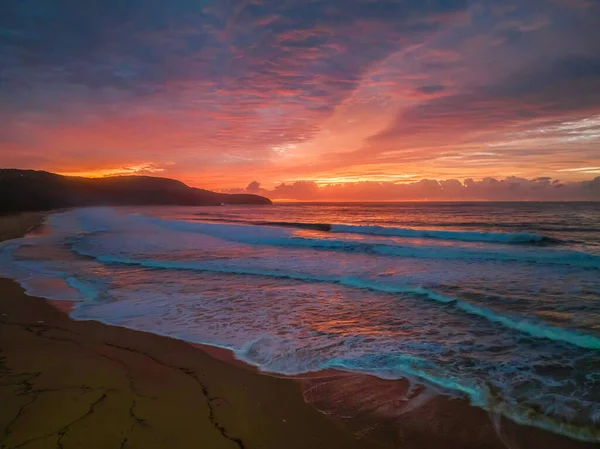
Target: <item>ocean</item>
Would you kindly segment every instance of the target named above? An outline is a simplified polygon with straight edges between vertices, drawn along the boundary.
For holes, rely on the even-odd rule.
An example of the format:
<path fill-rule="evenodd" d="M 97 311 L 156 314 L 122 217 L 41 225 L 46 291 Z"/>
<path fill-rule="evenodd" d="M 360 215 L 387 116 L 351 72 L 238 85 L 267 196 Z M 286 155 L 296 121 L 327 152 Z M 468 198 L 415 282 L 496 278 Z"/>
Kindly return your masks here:
<path fill-rule="evenodd" d="M 491 413 L 585 441 L 600 441 L 600 203 L 400 203 L 304 204 L 292 203 L 267 206 L 96 208 L 71 210 L 51 215 L 43 229 L 24 238 L 0 243 L 0 276 L 14 278 L 31 294 L 52 299 L 76 301 L 71 317 L 80 320 L 94 320 L 228 349 L 239 359 L 265 372 L 294 375 L 332 369 L 364 373 L 386 379 L 410 378 L 445 394 L 464 398 Z"/>

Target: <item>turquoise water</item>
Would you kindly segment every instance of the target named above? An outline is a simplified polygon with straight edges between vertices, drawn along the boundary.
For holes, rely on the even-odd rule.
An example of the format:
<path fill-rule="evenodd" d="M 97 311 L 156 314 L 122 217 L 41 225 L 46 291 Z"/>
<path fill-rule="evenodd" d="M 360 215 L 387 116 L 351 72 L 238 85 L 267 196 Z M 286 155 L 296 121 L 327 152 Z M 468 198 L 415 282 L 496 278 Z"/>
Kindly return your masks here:
<path fill-rule="evenodd" d="M 261 207 L 165 208 L 80 209 L 50 216 L 46 233 L 1 243 L 0 275 L 16 278 L 31 294 L 77 301 L 74 319 L 91 319 L 231 349 L 237 357 L 267 372 L 294 374 L 333 368 L 369 373 L 387 379 L 411 377 L 443 393 L 467 398 L 472 404 L 515 420 L 588 441 L 600 441 L 600 207 L 596 204 L 515 204 L 489 203 L 389 204 L 287 204 Z"/>

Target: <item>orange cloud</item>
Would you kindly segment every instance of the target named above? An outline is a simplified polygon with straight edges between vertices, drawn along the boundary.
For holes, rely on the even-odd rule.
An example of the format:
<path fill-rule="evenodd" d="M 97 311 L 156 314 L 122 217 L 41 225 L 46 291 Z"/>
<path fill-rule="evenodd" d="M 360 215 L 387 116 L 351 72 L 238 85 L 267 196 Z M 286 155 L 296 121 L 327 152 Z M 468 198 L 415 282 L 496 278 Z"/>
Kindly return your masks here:
<path fill-rule="evenodd" d="M 32 20 L 35 8 L 14 8 L 16 20 L 0 22 L 10 38 L 0 51 L 0 59 L 9 63 L 3 74 L 3 100 L 0 107 L 0 162 L 5 166 L 45 169 L 66 173 L 106 174 L 155 172 L 208 188 L 242 188 L 255 177 L 269 187 L 303 181 L 316 183 L 319 198 L 325 185 L 354 186 L 367 181 L 374 195 L 380 183 L 407 184 L 420 179 L 476 179 L 517 176 L 529 179 L 559 175 L 572 182 L 592 179 L 595 173 L 577 168 L 600 166 L 600 116 L 600 26 L 585 1 L 517 2 L 510 7 L 455 0 L 439 2 L 376 0 L 268 2 L 207 2 L 195 5 L 183 0 L 173 0 L 167 8 L 159 4 L 134 7 L 137 0 L 108 3 L 101 21 L 79 6 L 62 14 L 41 8 L 39 13 L 49 20 Z M 73 22 L 90 32 L 87 40 L 73 37 Z M 125 27 L 120 19 L 130 17 Z"/>

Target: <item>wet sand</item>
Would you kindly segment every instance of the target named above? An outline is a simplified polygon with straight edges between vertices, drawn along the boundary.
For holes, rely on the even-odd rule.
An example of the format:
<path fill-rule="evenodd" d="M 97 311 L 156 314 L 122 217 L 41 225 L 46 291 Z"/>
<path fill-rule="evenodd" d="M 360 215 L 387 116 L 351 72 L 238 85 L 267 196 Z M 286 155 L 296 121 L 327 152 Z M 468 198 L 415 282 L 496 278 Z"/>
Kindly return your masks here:
<path fill-rule="evenodd" d="M 58 447 L 107 448 L 279 448 L 386 447 L 378 444 L 367 444 L 343 427 L 304 403 L 298 384 L 291 380 L 268 377 L 212 358 L 197 348 L 180 341 L 92 322 L 76 322 L 40 299 L 26 296 L 17 284 L 4 280 L 0 282 L 0 327 L 2 334 L 0 369 L 0 429 L 4 429 L 1 447 L 52 448 Z"/>
<path fill-rule="evenodd" d="M 195 448 L 209 449 L 216 448 L 318 448 L 495 449 L 507 446 L 512 449 L 557 448 L 588 448 L 595 447 L 499 419 L 496 428 L 488 414 L 459 400 L 433 394 L 423 386 L 411 389 L 408 381 L 387 381 L 367 376 L 338 372 L 319 373 L 294 379 L 264 375 L 234 359 L 229 351 L 195 346 L 182 341 L 89 321 L 74 321 L 67 316 L 69 302 L 47 301 L 26 295 L 20 286 L 9 280 L 0 280 L 0 448 L 87 448 Z M 0 222 L 12 226 L 1 235 L 20 236 L 41 220 L 39 214 L 35 217 L 6 219 Z"/>
<path fill-rule="evenodd" d="M 5 215 L 0 215 L 0 242 L 5 240 L 17 238 L 22 236 L 40 225 L 46 215 L 45 213 L 37 212 L 25 212 L 25 213 Z"/>

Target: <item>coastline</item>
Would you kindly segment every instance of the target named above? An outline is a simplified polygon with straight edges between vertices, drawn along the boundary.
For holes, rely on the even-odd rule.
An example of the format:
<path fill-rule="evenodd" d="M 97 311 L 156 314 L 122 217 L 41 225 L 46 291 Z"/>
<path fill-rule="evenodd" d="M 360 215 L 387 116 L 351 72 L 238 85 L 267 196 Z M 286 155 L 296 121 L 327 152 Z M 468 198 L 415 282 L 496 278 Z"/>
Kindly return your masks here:
<path fill-rule="evenodd" d="M 183 448 L 322 447 L 387 447 L 376 443 L 366 443 L 305 403 L 294 381 L 261 375 L 215 359 L 185 342 L 90 321 L 74 321 L 39 298 L 29 297 L 13 281 L 1 280 L 0 285 L 0 326 L 2 330 L 1 388 L 2 406 L 0 417 L 4 431 L 1 447 L 54 447 L 59 443 L 64 447 L 163 447 Z"/>
<path fill-rule="evenodd" d="M 229 351 L 92 321 L 75 321 L 68 317 L 69 301 L 51 301 L 29 296 L 14 281 L 1 279 L 0 284 L 0 328 L 2 335 L 0 350 L 0 428 L 4 429 L 0 447 L 44 447 L 201 448 L 420 448 L 493 449 L 507 446 L 513 448 L 590 448 L 594 446 L 500 419 L 500 437 L 486 412 L 471 406 L 466 401 L 433 394 L 423 387 L 412 390 L 408 381 L 388 381 L 364 375 L 341 372 L 325 372 L 291 378 L 267 375 L 235 359 Z M 45 213 L 34 216 L 11 219 L 6 235 L 18 237 L 42 221 Z"/>
<path fill-rule="evenodd" d="M 24 213 L 0 215 L 0 242 L 21 237 L 27 234 L 43 224 L 45 217 L 52 212 L 22 212 Z"/>

